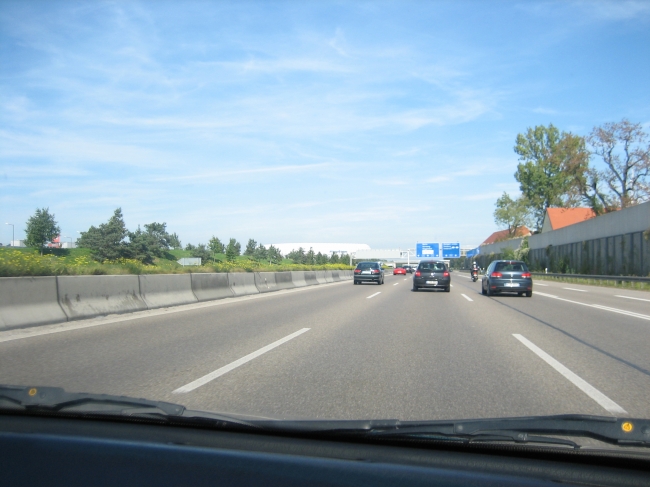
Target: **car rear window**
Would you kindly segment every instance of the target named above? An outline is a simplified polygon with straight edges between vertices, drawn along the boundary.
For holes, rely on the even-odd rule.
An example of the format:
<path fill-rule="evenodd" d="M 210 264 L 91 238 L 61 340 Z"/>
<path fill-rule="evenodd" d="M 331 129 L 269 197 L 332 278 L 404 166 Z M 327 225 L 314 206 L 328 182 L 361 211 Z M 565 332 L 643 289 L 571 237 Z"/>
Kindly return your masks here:
<path fill-rule="evenodd" d="M 429 263 L 422 263 L 419 265 L 419 269 L 421 270 L 436 271 L 442 271 L 446 270 L 446 267 L 444 263 L 431 262 Z"/>
<path fill-rule="evenodd" d="M 379 268 L 378 264 L 374 263 L 359 263 L 357 266 L 358 269 L 363 269 L 361 270 L 370 269 L 375 269 Z"/>
<path fill-rule="evenodd" d="M 526 264 L 522 262 L 498 262 L 495 269 L 496 271 L 517 272 L 524 272 L 528 271 Z"/>

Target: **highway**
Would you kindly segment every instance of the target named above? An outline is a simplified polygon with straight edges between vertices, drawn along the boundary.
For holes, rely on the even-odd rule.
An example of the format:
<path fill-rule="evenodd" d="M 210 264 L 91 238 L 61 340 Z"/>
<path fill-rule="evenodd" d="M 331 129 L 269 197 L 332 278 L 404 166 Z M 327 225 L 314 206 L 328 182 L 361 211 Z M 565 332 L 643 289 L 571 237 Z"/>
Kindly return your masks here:
<path fill-rule="evenodd" d="M 411 277 L 386 275 L 386 285 L 355 285 L 348 281 L 119 316 L 0 333 L 0 383 L 59 386 L 71 391 L 117 394 L 182 403 L 189 408 L 279 418 L 331 418 L 336 419 L 391 418 L 410 420 L 495 417 L 573 413 L 650 418 L 650 293 L 534 280 L 534 297 L 480 295 L 480 286 L 463 273 L 452 272 L 452 292 L 411 291 Z"/>

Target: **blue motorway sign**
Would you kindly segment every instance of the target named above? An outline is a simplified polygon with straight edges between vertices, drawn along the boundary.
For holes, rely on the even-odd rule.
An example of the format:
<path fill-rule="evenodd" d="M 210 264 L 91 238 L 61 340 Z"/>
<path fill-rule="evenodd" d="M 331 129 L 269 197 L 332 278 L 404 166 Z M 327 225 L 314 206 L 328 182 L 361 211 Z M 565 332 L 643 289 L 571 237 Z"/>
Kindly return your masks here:
<path fill-rule="evenodd" d="M 416 243 L 416 258 L 440 258 L 439 243 Z"/>
<path fill-rule="evenodd" d="M 442 251 L 442 258 L 445 259 L 456 258 L 460 258 L 460 245 L 457 241 L 453 243 L 441 243 Z"/>

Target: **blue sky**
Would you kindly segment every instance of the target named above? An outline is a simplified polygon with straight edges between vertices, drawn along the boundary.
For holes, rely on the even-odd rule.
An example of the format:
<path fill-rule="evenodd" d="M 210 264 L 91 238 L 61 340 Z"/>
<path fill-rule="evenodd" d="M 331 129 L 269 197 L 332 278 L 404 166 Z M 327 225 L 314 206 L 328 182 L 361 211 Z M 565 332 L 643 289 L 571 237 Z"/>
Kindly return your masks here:
<path fill-rule="evenodd" d="M 549 123 L 584 136 L 596 125 L 626 118 L 650 128 L 650 2 L 204 2 L 54 2 L 2 1 L 0 22 L 0 221 L 16 223 L 16 238 L 22 238 L 25 220 L 39 207 L 50 207 L 66 236 L 108 220 L 116 206 L 122 207 L 128 227 L 162 220 L 186 242 L 205 243 L 212 236 L 267 242 L 360 242 L 375 248 L 413 247 L 416 241 L 454 241 L 476 245 L 497 228 L 492 215 L 496 198 L 504 191 L 516 194 L 514 141 L 517 134 L 534 125 Z M 9 242 L 12 228 L 3 225 L 0 242 Z"/>

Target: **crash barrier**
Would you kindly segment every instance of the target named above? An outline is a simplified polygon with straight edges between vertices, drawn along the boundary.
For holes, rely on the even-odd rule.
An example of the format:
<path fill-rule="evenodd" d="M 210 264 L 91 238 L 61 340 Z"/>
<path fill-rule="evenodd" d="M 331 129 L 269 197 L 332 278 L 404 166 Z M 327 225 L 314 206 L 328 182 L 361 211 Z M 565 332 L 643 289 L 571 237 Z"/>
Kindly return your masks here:
<path fill-rule="evenodd" d="M 277 290 L 286 289 L 290 289 L 296 287 L 292 279 L 292 274 L 289 270 L 284 272 L 279 272 L 275 273 L 276 287 Z"/>
<path fill-rule="evenodd" d="M 207 301 L 232 297 L 234 294 L 229 284 L 228 275 L 227 273 L 192 273 L 191 276 L 192 289 L 199 302 L 200 301 Z"/>
<path fill-rule="evenodd" d="M 308 285 L 305 279 L 305 272 L 303 271 L 291 271 L 292 280 L 294 284 L 294 287 L 304 287 Z"/>
<path fill-rule="evenodd" d="M 235 296 L 241 296 L 245 295 L 258 294 L 259 291 L 255 284 L 255 277 L 253 273 L 229 273 L 228 276 L 229 284 Z"/>
<path fill-rule="evenodd" d="M 352 279 L 352 271 L 287 271 L 285 272 L 166 274 L 128 275 L 108 276 L 0 277 L 0 330 L 57 323 L 100 316 L 125 313 L 254 294 Z"/>
<path fill-rule="evenodd" d="M 538 272 L 532 272 L 532 277 L 558 278 L 561 279 L 584 279 L 590 281 L 605 281 L 628 282 L 635 282 L 650 283 L 650 277 L 632 276 L 622 276 L 600 275 L 578 274 L 547 273 Z"/>
<path fill-rule="evenodd" d="M 56 276 L 59 304 L 69 320 L 88 318 L 100 315 L 115 314 L 146 310 L 147 306 L 140 293 L 139 279 L 137 275 L 122 275 L 112 276 Z"/>
<path fill-rule="evenodd" d="M 255 284 L 259 292 L 262 293 L 276 291 L 277 287 L 275 273 L 271 272 L 254 272 L 254 278 Z"/>
<path fill-rule="evenodd" d="M 53 324 L 67 321 L 67 317 L 58 302 L 57 293 L 56 277 L 5 277 L 0 279 L 0 330 L 25 326 Z"/>
<path fill-rule="evenodd" d="M 139 275 L 140 293 L 146 304 L 148 309 L 152 309 L 171 306 L 194 303 L 198 301 L 192 289 L 191 274 L 171 274 L 167 275 L 159 274 L 147 274 L 145 275 Z"/>

